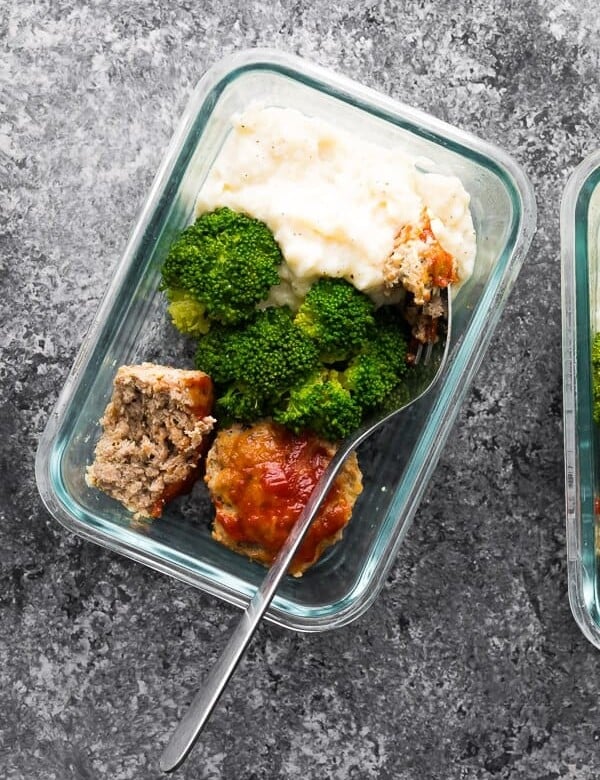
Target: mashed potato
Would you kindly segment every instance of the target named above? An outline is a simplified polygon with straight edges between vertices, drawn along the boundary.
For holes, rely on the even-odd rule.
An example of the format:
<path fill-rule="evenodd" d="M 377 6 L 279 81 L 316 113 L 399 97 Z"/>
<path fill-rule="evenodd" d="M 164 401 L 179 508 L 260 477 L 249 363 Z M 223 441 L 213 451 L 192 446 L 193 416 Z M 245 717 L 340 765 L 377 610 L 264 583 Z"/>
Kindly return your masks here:
<path fill-rule="evenodd" d="M 272 231 L 286 259 L 280 273 L 283 282 L 272 291 L 270 302 L 295 306 L 315 279 L 324 275 L 345 278 L 380 303 L 390 302 L 395 294 L 385 286 L 384 264 L 394 247 L 394 240 L 405 225 L 418 223 L 425 212 L 438 243 L 455 258 L 460 285 L 471 275 L 475 254 L 475 235 L 469 207 L 469 196 L 457 177 L 422 173 L 415 167 L 415 161 L 399 148 L 385 148 L 292 109 L 255 107 L 236 117 L 232 129 L 198 197 L 197 214 L 222 206 L 247 213 L 265 222 Z"/>

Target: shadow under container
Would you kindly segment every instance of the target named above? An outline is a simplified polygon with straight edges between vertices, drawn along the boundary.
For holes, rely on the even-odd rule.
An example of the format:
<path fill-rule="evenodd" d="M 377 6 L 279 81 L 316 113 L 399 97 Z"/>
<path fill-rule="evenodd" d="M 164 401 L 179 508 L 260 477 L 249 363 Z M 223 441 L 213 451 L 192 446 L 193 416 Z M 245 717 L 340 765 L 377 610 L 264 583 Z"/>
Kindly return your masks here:
<path fill-rule="evenodd" d="M 600 332 L 600 284 L 599 261 L 600 223 L 600 152 L 596 152 L 584 160 L 574 171 L 568 181 L 563 195 L 561 211 L 563 362 L 563 400 L 565 467 L 566 517 L 569 600 L 574 617 L 584 634 L 595 646 L 600 648 L 600 602 L 598 576 L 599 527 L 600 515 L 600 427 L 593 419 L 592 347 L 594 335 Z"/>
<path fill-rule="evenodd" d="M 303 60 L 265 49 L 240 52 L 213 66 L 199 82 L 152 187 L 100 309 L 86 337 L 39 445 L 36 470 L 39 489 L 48 510 L 69 530 L 241 607 L 247 603 L 264 576 L 264 569 L 214 542 L 209 535 L 212 511 L 204 485 L 199 483 L 189 497 L 176 500 L 146 532 L 132 527 L 130 515 L 120 505 L 85 484 L 84 474 L 99 434 L 98 421 L 111 394 L 116 367 L 148 360 L 175 365 L 191 366 L 192 348 L 169 324 L 159 286 L 161 264 L 173 239 L 192 220 L 197 194 L 226 137 L 232 115 L 254 103 L 290 107 L 321 118 L 379 144 L 398 144 L 418 158 L 421 170 L 457 175 L 469 193 L 478 243 L 474 274 L 457 293 L 453 308 L 452 337 L 447 365 L 436 387 L 357 450 L 365 485 L 343 539 L 301 578 L 285 578 L 269 608 L 268 619 L 288 628 L 311 631 L 343 626 L 363 613 L 376 597 L 414 515 L 464 397 L 489 342 L 535 229 L 535 202 L 529 182 L 517 164 L 501 150 L 443 122 Z"/>

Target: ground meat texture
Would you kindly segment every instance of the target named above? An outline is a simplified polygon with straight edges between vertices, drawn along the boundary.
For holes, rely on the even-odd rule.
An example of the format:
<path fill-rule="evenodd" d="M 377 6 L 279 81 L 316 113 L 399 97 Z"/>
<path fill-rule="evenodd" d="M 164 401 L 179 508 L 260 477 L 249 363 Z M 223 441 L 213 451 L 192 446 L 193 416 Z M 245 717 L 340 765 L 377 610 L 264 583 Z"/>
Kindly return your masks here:
<path fill-rule="evenodd" d="M 115 378 L 112 397 L 100 421 L 103 431 L 95 450 L 95 460 L 86 471 L 87 485 L 100 489 L 121 503 L 138 518 L 158 518 L 166 502 L 188 490 L 200 474 L 199 466 L 207 447 L 208 437 L 216 421 L 210 416 L 213 403 L 213 386 L 210 377 L 200 371 L 181 370 L 148 363 L 119 367 Z"/>
<path fill-rule="evenodd" d="M 401 286 L 414 295 L 414 304 L 423 305 L 430 301 L 434 288 L 447 286 L 458 281 L 457 263 L 455 258 L 444 250 L 432 231 L 430 220 L 424 210 L 417 225 L 408 224 L 402 227 L 395 239 L 393 250 L 384 265 L 384 279 L 387 286 L 391 288 Z"/>
<path fill-rule="evenodd" d="M 266 565 L 272 562 L 305 505 L 313 489 L 335 452 L 335 446 L 311 433 L 295 435 L 283 427 L 268 421 L 263 421 L 250 426 L 236 425 L 219 432 L 208 454 L 205 477 L 216 511 L 212 537 L 234 551 Z M 343 466 L 292 562 L 290 573 L 297 577 L 315 563 L 326 549 L 339 540 L 351 516 L 354 504 L 362 489 L 362 479 L 355 452 Z"/>

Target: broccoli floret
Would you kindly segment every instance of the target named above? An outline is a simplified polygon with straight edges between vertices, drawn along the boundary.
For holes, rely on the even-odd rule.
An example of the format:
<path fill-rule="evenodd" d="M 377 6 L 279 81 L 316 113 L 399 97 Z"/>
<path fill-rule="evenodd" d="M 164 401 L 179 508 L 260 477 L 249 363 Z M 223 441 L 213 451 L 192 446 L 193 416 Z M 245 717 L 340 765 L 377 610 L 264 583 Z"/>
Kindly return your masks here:
<path fill-rule="evenodd" d="M 314 344 L 294 325 L 292 312 L 287 306 L 262 310 L 244 331 L 244 361 L 240 368 L 240 374 L 247 383 L 263 394 L 275 398 L 295 383 L 300 377 L 304 376 L 316 365 L 318 357 Z"/>
<path fill-rule="evenodd" d="M 350 360 L 338 363 L 334 369 L 320 359 L 316 344 L 295 322 L 293 312 L 287 307 L 272 307 L 255 312 L 253 320 L 236 326 L 212 325 L 210 332 L 199 340 L 196 356 L 196 367 L 211 375 L 216 385 L 216 415 L 225 425 L 234 421 L 249 422 L 269 416 L 297 433 L 308 428 L 330 441 L 346 437 L 360 425 L 363 415 L 398 390 L 406 365 L 406 340 L 402 323 L 393 311 L 378 310 L 373 317 L 373 329 Z"/>
<path fill-rule="evenodd" d="M 395 306 L 384 306 L 375 311 L 375 334 L 366 346 L 367 350 L 381 357 L 398 376 L 403 376 L 407 369 L 407 357 L 408 347 L 406 323 L 403 318 L 401 310 Z"/>
<path fill-rule="evenodd" d="M 313 284 L 309 290 L 296 315 L 295 324 L 307 334 L 316 344 L 323 362 L 332 363 L 347 359 L 368 339 L 374 326 L 374 305 L 370 298 L 344 279 L 334 278 L 322 278 Z"/>
<path fill-rule="evenodd" d="M 271 286 L 279 282 L 278 268 L 283 259 L 281 251 L 270 230 L 263 222 L 223 207 L 199 216 L 194 224 L 185 229 L 172 246 L 162 268 L 162 288 L 168 292 L 175 288 L 186 292 L 205 307 L 207 318 L 228 324 L 238 323 L 252 316 L 257 303 L 265 299 Z"/>
<path fill-rule="evenodd" d="M 376 312 L 374 331 L 369 341 L 363 344 L 359 353 L 353 357 L 341 375 L 341 382 L 350 392 L 355 400 L 366 411 L 379 404 L 396 388 L 406 370 L 407 343 L 402 324 L 398 317 L 397 313 L 393 307 L 384 307 Z"/>
<path fill-rule="evenodd" d="M 406 378 L 404 378 L 399 380 L 391 391 L 384 398 L 378 406 L 378 412 L 385 413 L 391 412 L 404 406 L 410 402 L 411 398 L 411 393 Z"/>
<path fill-rule="evenodd" d="M 354 357 L 348 367 L 343 373 L 341 380 L 344 386 L 349 390 L 360 405 L 365 409 L 370 408 L 378 404 L 393 390 L 399 379 L 393 370 L 379 356 L 367 351 Z"/>
<path fill-rule="evenodd" d="M 219 385 L 230 383 L 236 380 L 240 373 L 240 368 L 245 358 L 245 342 L 241 338 L 244 331 L 243 327 L 227 326 L 215 322 L 207 334 L 198 341 L 195 359 L 196 367 L 210 375 L 214 382 Z"/>
<path fill-rule="evenodd" d="M 167 292 L 167 296 L 169 303 L 167 308 L 175 327 L 182 333 L 197 338 L 207 333 L 210 327 L 210 323 L 206 316 L 206 307 L 189 293 L 183 290 L 176 288 L 170 288 Z"/>
<path fill-rule="evenodd" d="M 218 398 L 215 405 L 215 413 L 218 419 L 225 425 L 229 425 L 234 422 L 252 423 L 269 415 L 269 401 L 251 388 L 244 384 L 232 384 Z"/>
<path fill-rule="evenodd" d="M 593 405 L 593 418 L 596 423 L 600 425 L 600 333 L 596 333 L 593 338 L 592 345 L 592 358 L 591 362 L 592 368 L 592 383 Z"/>
<path fill-rule="evenodd" d="M 316 365 L 318 356 L 315 346 L 301 331 L 294 326 L 292 311 L 287 307 L 271 307 L 257 312 L 254 319 L 244 328 L 230 332 L 223 359 L 229 364 L 229 370 L 236 381 L 244 383 L 260 395 L 271 398 L 277 397 Z"/>
<path fill-rule="evenodd" d="M 344 438 L 357 429 L 361 421 L 361 409 L 349 392 L 340 382 L 337 371 L 324 369 L 315 373 L 292 389 L 286 402 L 274 411 L 273 419 L 297 433 L 305 429 L 309 429 L 328 440 L 333 441 Z"/>
<path fill-rule="evenodd" d="M 303 332 L 294 326 L 292 312 L 288 307 L 270 308 L 258 311 L 250 322 L 236 327 L 216 326 L 199 342 L 196 355 L 196 367 L 211 375 L 217 386 L 217 410 L 221 409 L 229 420 L 250 421 L 269 414 L 281 396 L 318 365 L 318 355 L 315 345 Z"/>

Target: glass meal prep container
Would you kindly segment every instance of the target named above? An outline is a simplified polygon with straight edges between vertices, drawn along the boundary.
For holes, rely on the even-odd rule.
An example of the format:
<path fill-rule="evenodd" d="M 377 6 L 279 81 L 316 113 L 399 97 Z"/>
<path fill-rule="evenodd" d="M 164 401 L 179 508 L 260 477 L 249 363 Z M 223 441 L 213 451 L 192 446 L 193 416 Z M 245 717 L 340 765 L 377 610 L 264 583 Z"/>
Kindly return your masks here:
<path fill-rule="evenodd" d="M 599 536 L 600 502 L 600 428 L 593 420 L 591 353 L 594 334 L 600 331 L 600 271 L 599 260 L 600 224 L 600 150 L 584 160 L 571 175 L 564 191 L 561 212 L 563 363 L 563 398 L 568 576 L 569 599 L 574 617 L 586 637 L 600 649 Z"/>
<path fill-rule="evenodd" d="M 301 578 L 285 577 L 266 615 L 271 621 L 293 629 L 315 631 L 344 625 L 363 613 L 377 595 L 413 517 L 470 382 L 487 346 L 535 230 L 535 203 L 530 183 L 518 165 L 500 149 L 430 116 L 298 58 L 265 49 L 236 53 L 212 67 L 199 82 L 154 182 L 116 271 L 41 439 L 35 466 L 39 489 L 47 508 L 67 529 L 237 605 L 246 605 L 264 576 L 265 569 L 211 540 L 212 509 L 205 487 L 200 481 L 190 495 L 168 504 L 162 517 L 145 531 L 132 527 L 130 514 L 116 502 L 86 485 L 84 475 L 99 435 L 99 420 L 110 397 L 117 366 L 148 361 L 191 368 L 194 347 L 171 326 L 159 285 L 161 264 L 173 239 L 192 220 L 196 196 L 227 135 L 231 116 L 253 103 L 297 108 L 380 144 L 398 144 L 420 160 L 421 169 L 458 175 L 469 193 L 478 246 L 474 273 L 454 298 L 449 356 L 441 379 L 430 392 L 357 450 L 365 485 L 343 539 Z"/>

